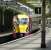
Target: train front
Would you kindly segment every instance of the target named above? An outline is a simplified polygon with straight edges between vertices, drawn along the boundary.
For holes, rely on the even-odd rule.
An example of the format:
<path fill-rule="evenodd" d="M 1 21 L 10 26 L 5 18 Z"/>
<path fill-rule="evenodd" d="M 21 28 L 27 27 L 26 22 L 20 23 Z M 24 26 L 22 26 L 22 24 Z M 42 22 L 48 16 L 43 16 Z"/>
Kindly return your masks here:
<path fill-rule="evenodd" d="M 29 34 L 29 17 L 27 15 L 23 14 L 20 14 L 16 17 L 18 18 L 17 21 L 16 32 L 22 34 L 20 35 L 25 36 Z"/>

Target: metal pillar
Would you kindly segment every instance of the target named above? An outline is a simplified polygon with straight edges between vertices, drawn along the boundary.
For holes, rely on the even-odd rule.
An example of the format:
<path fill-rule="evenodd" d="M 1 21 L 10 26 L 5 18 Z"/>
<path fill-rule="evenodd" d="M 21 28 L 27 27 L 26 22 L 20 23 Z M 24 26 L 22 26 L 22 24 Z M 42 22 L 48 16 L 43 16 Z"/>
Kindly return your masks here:
<path fill-rule="evenodd" d="M 46 9 L 45 1 L 47 0 L 42 0 L 42 27 L 41 38 L 41 48 L 46 48 L 45 37 L 46 33 L 45 26 L 45 17 L 46 19 L 45 14 L 45 7 Z"/>

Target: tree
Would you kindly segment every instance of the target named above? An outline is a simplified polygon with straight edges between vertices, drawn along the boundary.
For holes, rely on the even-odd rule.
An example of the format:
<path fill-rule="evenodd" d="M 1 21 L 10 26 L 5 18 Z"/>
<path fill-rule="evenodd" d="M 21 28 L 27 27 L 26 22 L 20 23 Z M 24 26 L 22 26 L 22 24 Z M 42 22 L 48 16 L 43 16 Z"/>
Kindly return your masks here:
<path fill-rule="evenodd" d="M 45 37 L 45 31 L 46 33 L 45 26 L 45 18 L 46 20 L 45 13 L 45 9 L 46 5 L 45 4 L 46 0 L 42 0 L 42 28 L 41 39 L 41 48 L 46 48 Z"/>

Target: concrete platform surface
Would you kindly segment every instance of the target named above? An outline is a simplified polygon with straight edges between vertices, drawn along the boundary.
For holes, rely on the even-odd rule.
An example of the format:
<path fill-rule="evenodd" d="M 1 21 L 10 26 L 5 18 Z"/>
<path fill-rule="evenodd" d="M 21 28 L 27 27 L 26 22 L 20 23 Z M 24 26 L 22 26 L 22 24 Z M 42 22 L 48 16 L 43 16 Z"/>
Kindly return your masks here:
<path fill-rule="evenodd" d="M 0 50 L 51 50 L 51 28 L 46 28 L 46 44 L 47 48 L 41 48 L 41 32 L 39 30 L 38 34 L 34 35 L 34 34 L 28 36 L 24 38 L 17 39 L 13 41 L 3 44 L 0 44 Z"/>

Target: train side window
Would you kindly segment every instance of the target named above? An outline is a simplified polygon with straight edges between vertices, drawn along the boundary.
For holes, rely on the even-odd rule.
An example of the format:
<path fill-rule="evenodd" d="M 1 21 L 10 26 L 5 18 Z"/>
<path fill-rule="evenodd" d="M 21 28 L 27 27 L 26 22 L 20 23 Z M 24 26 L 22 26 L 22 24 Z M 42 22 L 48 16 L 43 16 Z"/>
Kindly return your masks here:
<path fill-rule="evenodd" d="M 35 7 L 35 14 L 41 14 L 41 7 Z"/>

